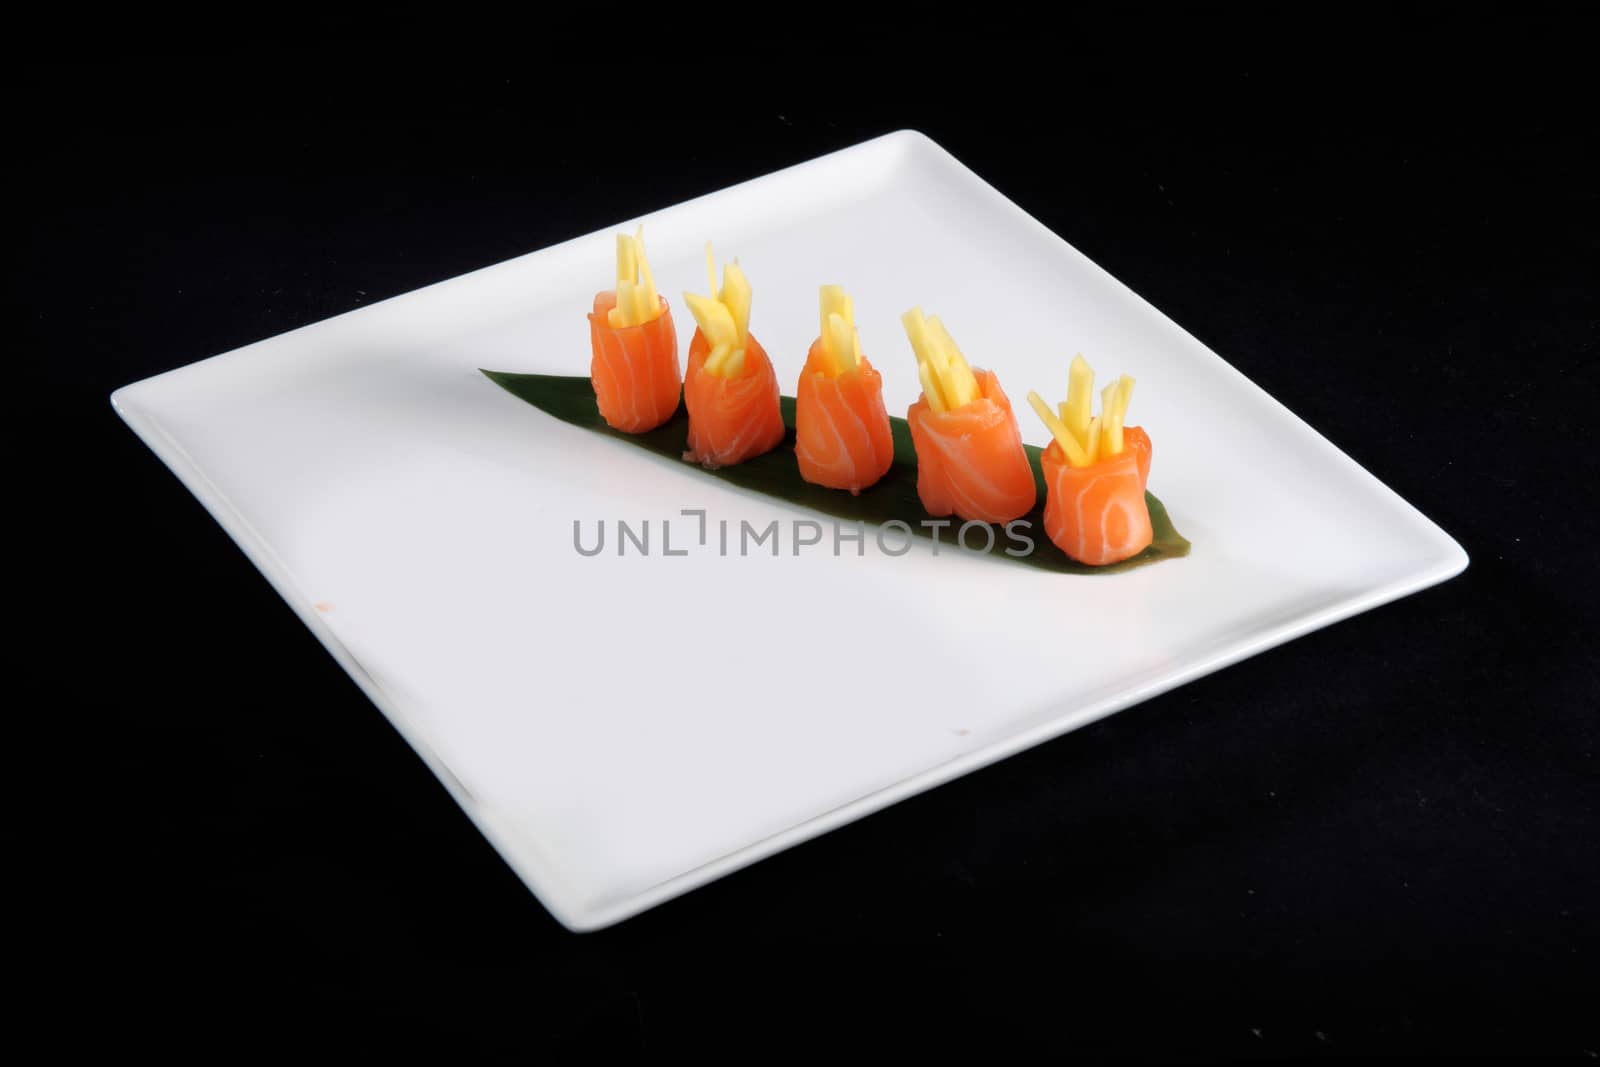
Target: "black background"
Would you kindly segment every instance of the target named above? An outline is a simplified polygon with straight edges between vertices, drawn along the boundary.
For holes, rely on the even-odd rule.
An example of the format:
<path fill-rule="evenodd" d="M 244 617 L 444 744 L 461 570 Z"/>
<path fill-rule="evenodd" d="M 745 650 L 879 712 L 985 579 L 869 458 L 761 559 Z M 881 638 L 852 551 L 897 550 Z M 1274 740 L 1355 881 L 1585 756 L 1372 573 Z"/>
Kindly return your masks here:
<path fill-rule="evenodd" d="M 848 59 L 752 57 L 726 76 L 688 50 L 652 73 L 653 121 L 623 122 L 628 98 L 597 65 L 555 69 L 525 61 L 450 68 L 406 57 L 352 65 L 344 52 L 29 68 L 9 74 L 23 192 L 13 203 L 23 382 L 12 404 L 45 430 L 12 454 L 30 528 L 47 532 L 20 602 L 39 628 L 25 666 L 46 668 L 35 706 L 67 735 L 23 763 L 51 786 L 26 817 L 63 851 L 26 926 L 46 940 L 44 1000 L 72 1017 L 59 1039 L 197 1051 L 440 1053 L 520 1059 L 604 1049 L 648 1055 L 811 1043 L 840 1050 L 1026 1042 L 1060 1052 L 1230 1059 L 1366 1052 L 1600 1050 L 1585 1004 L 1600 988 L 1595 617 L 1596 183 L 1575 26 L 1438 16 L 1407 25 L 1261 24 L 1201 44 L 1199 19 L 1148 45 L 1145 26 L 1079 26 L 1028 55 L 970 45 L 997 66 L 881 60 L 895 44 Z M 1269 652 L 771 859 L 606 931 L 573 936 L 548 917 L 386 723 L 194 501 L 111 412 L 114 387 L 906 126 L 919 128 L 1246 373 L 1456 537 L 1473 559 L 1461 578 Z"/>

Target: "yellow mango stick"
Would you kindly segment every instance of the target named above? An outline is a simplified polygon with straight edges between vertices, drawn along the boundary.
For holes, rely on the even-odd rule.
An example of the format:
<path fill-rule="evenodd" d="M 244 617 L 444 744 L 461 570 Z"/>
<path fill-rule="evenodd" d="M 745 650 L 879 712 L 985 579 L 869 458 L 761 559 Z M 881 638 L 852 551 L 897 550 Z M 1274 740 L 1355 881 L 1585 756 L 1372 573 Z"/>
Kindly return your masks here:
<path fill-rule="evenodd" d="M 937 412 L 946 411 L 949 406 L 942 392 L 936 366 L 934 365 L 927 325 L 920 308 L 913 308 L 901 316 L 902 325 L 913 348 L 918 364 L 919 379 L 923 382 L 924 393 L 931 407 Z"/>
<path fill-rule="evenodd" d="M 634 282 L 637 276 L 637 256 L 634 243 L 634 239 L 631 235 L 617 234 L 617 281 L 620 286 L 625 281 L 630 283 Z"/>
<path fill-rule="evenodd" d="M 1092 462 L 1066 426 L 1037 392 L 1030 390 L 1027 397 L 1029 403 L 1049 430 L 1066 457 L 1070 465 L 1077 467 L 1087 466 Z"/>
<path fill-rule="evenodd" d="M 948 357 L 940 343 L 932 328 L 932 321 L 923 316 L 920 307 L 907 314 L 915 317 L 916 336 L 913 340 L 914 347 L 918 347 L 919 356 L 928 363 L 940 381 L 941 391 L 946 387 L 945 373 L 948 366 Z M 916 339 L 920 337 L 920 348 Z"/>
<path fill-rule="evenodd" d="M 833 314 L 844 314 L 846 310 L 846 296 L 841 285 L 822 285 L 819 291 L 820 335 L 826 339 L 829 334 L 828 322 Z"/>
<path fill-rule="evenodd" d="M 955 409 L 961 407 L 977 398 L 980 392 L 975 377 L 960 350 L 940 319 L 935 316 L 927 320 L 927 329 L 942 357 L 942 366 L 938 367 L 946 398 Z"/>
<path fill-rule="evenodd" d="M 1081 355 L 1075 355 L 1069 370 L 1069 386 L 1066 410 L 1062 417 L 1069 429 L 1081 443 L 1087 444 L 1087 440 L 1091 413 L 1094 372 Z"/>
<path fill-rule="evenodd" d="M 703 370 L 718 374 L 727 374 L 730 370 L 723 365 L 737 350 L 740 358 L 732 365 L 742 368 L 742 348 L 738 348 L 737 330 L 728 308 L 716 299 L 685 292 L 684 299 L 711 348 L 703 364 Z"/>
<path fill-rule="evenodd" d="M 853 368 L 859 363 L 859 346 L 855 338 L 852 300 L 839 285 L 823 285 L 819 293 L 820 335 L 824 351 L 828 358 L 832 374 L 837 375 Z M 834 324 L 835 318 L 843 322 L 845 328 L 839 329 Z"/>
<path fill-rule="evenodd" d="M 632 320 L 633 311 L 636 306 L 633 280 L 624 280 L 617 283 L 617 303 L 608 314 L 608 321 L 614 327 L 627 327 L 635 324 Z"/>
<path fill-rule="evenodd" d="M 637 262 L 640 279 L 640 300 L 641 314 L 638 321 L 643 322 L 655 317 L 659 307 L 659 298 L 652 271 L 645 249 L 642 233 L 642 223 L 638 228 L 634 241 L 637 255 Z"/>
<path fill-rule="evenodd" d="M 721 301 L 729 310 L 734 322 L 737 333 L 737 344 L 742 349 L 747 342 L 748 336 L 752 291 L 747 279 L 736 260 L 724 267 L 724 282 L 720 296 Z"/>
<path fill-rule="evenodd" d="M 930 407 L 935 413 L 942 413 L 948 409 L 938 385 L 936 376 L 927 360 L 918 360 L 918 375 L 923 387 L 924 396 Z"/>
<path fill-rule="evenodd" d="M 702 365 L 702 370 L 724 377 L 735 377 L 744 370 L 751 300 L 751 287 L 736 260 L 725 267 L 723 284 L 719 293 L 716 283 L 715 263 L 712 242 L 706 242 L 706 267 L 711 296 L 703 296 L 686 292 L 683 296 L 710 348 Z"/>
<path fill-rule="evenodd" d="M 1126 414 L 1135 380 L 1124 374 L 1113 386 L 1108 387 L 1102 401 L 1102 411 L 1106 421 L 1107 443 L 1107 455 L 1121 454 L 1124 444 L 1123 432 Z"/>
<path fill-rule="evenodd" d="M 943 330 L 938 315 L 925 318 L 924 325 L 929 346 L 930 360 L 940 376 L 942 385 L 948 394 L 950 382 L 949 375 L 955 345 L 949 341 L 947 332 Z"/>
<path fill-rule="evenodd" d="M 642 323 L 647 316 L 647 295 L 644 284 L 640 282 L 632 288 L 633 302 L 631 316 L 634 324 Z"/>
<path fill-rule="evenodd" d="M 824 347 L 828 352 L 833 363 L 833 372 L 835 376 L 855 369 L 854 346 L 854 330 L 841 313 L 835 312 L 829 315 L 827 341 Z"/>
<path fill-rule="evenodd" d="M 658 317 L 661 312 L 659 296 L 642 240 L 642 225 L 635 235 L 619 234 L 617 238 L 617 298 L 615 306 L 608 312 L 607 321 L 613 328 L 623 328 L 641 325 Z"/>

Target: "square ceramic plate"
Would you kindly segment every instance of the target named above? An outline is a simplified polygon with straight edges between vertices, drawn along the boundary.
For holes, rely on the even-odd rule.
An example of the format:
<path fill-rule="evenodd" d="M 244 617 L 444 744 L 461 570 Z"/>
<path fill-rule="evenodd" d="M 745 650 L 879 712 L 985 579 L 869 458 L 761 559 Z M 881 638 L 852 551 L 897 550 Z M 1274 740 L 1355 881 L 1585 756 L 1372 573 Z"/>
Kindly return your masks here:
<path fill-rule="evenodd" d="M 423 758 L 539 899 L 573 930 L 604 926 L 824 831 L 1297 636 L 1451 577 L 1467 564 L 1464 551 L 1435 525 L 1189 335 L 921 135 L 904 131 L 596 233 L 127 386 L 111 398 L 119 414 L 196 495 Z M 752 324 L 790 393 L 816 329 L 816 286 L 841 282 L 853 295 L 864 349 L 882 372 L 889 410 L 902 414 L 919 390 L 898 315 L 915 304 L 942 316 L 975 364 L 994 368 L 1015 398 L 1031 387 L 1064 395 L 1069 356 L 1082 351 L 1100 371 L 1137 376 L 1136 417 L 1155 441 L 1151 484 L 1194 547 L 1189 557 L 1108 577 L 1059 575 L 919 543 L 906 555 L 810 548 L 794 554 L 794 522 L 815 516 L 546 416 L 485 379 L 478 368 L 586 375 L 591 297 L 613 277 L 614 232 L 643 222 L 660 289 L 673 301 L 686 344 L 681 290 L 704 291 L 703 241 L 739 257 L 755 289 Z M 653 526 L 652 554 L 575 551 L 574 522 L 590 545 L 600 522 Z M 780 524 L 781 553 L 718 554 L 716 528 Z M 703 509 L 712 532 L 703 546 L 685 509 Z M 1024 438 L 1042 445 L 1046 433 L 1021 405 Z M 663 521 L 680 552 L 661 555 Z"/>

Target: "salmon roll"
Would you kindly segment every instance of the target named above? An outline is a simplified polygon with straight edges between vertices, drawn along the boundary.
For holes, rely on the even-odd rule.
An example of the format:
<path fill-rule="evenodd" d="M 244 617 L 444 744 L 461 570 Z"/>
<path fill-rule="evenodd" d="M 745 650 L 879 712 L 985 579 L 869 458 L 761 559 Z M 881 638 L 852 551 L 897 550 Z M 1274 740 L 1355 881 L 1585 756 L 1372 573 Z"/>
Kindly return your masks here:
<path fill-rule="evenodd" d="M 643 433 L 663 425 L 676 413 L 680 397 L 681 383 L 676 332 L 667 301 L 657 292 L 642 242 L 642 226 L 638 235 L 617 235 L 617 289 L 597 293 L 590 316 L 592 352 L 591 377 L 599 412 L 609 426 L 624 433 Z"/>
<path fill-rule="evenodd" d="M 752 295 L 747 279 L 736 261 L 725 266 L 721 290 L 716 287 L 714 261 L 708 244 L 707 263 L 712 295 L 683 294 L 698 326 L 690 345 L 684 395 L 689 417 L 688 448 L 683 458 L 711 469 L 734 465 L 770 451 L 783 441 L 786 431 L 779 404 L 779 385 L 769 357 L 748 329 Z"/>
<path fill-rule="evenodd" d="M 1036 392 L 1029 392 L 1029 401 L 1054 438 L 1040 459 L 1048 495 L 1044 512 L 1045 532 L 1052 542 L 1073 560 L 1095 567 L 1125 561 L 1151 545 L 1153 533 L 1145 493 L 1152 455 L 1152 442 L 1142 427 L 1123 427 L 1135 380 L 1125 375 L 1104 389 L 1100 416 L 1090 416 L 1094 374 L 1080 355 L 1071 363 L 1068 398 L 1054 412 Z"/>
<path fill-rule="evenodd" d="M 796 455 L 801 476 L 807 482 L 857 494 L 879 481 L 893 464 L 894 448 L 889 418 L 882 396 L 882 378 L 862 353 L 853 318 L 853 302 L 840 286 L 821 286 L 821 333 L 811 346 L 796 391 Z"/>
<path fill-rule="evenodd" d="M 1004 524 L 1029 513 L 1036 503 L 1037 489 L 1012 406 L 992 371 L 971 368 L 938 317 L 925 318 L 918 307 L 901 318 L 916 355 L 923 392 L 906 414 L 918 463 L 917 491 L 924 508 L 936 518 L 954 514 L 962 519 Z"/>

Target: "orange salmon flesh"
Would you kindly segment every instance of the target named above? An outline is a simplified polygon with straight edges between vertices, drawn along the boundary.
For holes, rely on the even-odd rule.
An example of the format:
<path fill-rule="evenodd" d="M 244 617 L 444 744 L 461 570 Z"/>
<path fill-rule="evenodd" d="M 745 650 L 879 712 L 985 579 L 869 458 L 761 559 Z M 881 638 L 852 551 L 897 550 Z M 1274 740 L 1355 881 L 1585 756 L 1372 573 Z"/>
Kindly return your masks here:
<path fill-rule="evenodd" d="M 676 333 L 666 298 L 660 298 L 661 314 L 649 322 L 626 328 L 611 327 L 606 315 L 616 304 L 615 290 L 597 293 L 590 319 L 592 348 L 591 377 L 600 413 L 610 427 L 626 433 L 644 433 L 669 421 L 677 410 L 681 385 Z"/>
<path fill-rule="evenodd" d="M 1002 524 L 1027 514 L 1036 503 L 1036 486 L 1010 402 L 992 371 L 972 368 L 980 390 L 980 397 L 958 409 L 935 413 L 922 395 L 909 409 L 907 417 L 918 461 L 917 491 L 926 510 L 936 518 L 953 514 L 963 519 Z"/>
<path fill-rule="evenodd" d="M 1097 566 L 1119 562 L 1138 554 L 1152 543 L 1153 533 L 1144 493 L 1152 456 L 1152 441 L 1141 427 L 1126 427 L 1123 452 L 1085 467 L 1071 467 L 1058 445 L 1053 441 L 1040 458 L 1048 495 L 1044 512 L 1046 534 L 1066 555 L 1082 563 Z"/>
<path fill-rule="evenodd" d="M 688 448 L 684 458 L 710 468 L 731 466 L 771 450 L 783 440 L 786 432 L 780 411 L 778 382 L 769 358 L 752 334 L 747 336 L 743 368 L 739 374 L 729 379 L 702 369 L 711 345 L 697 328 L 690 345 L 684 396 L 689 415 Z"/>
<path fill-rule="evenodd" d="M 801 478 L 811 483 L 857 493 L 881 480 L 893 463 L 894 451 L 890 422 L 882 396 L 882 377 L 864 356 L 854 370 L 833 377 L 821 368 L 827 363 L 820 338 L 812 344 L 796 390 L 796 454 Z"/>

